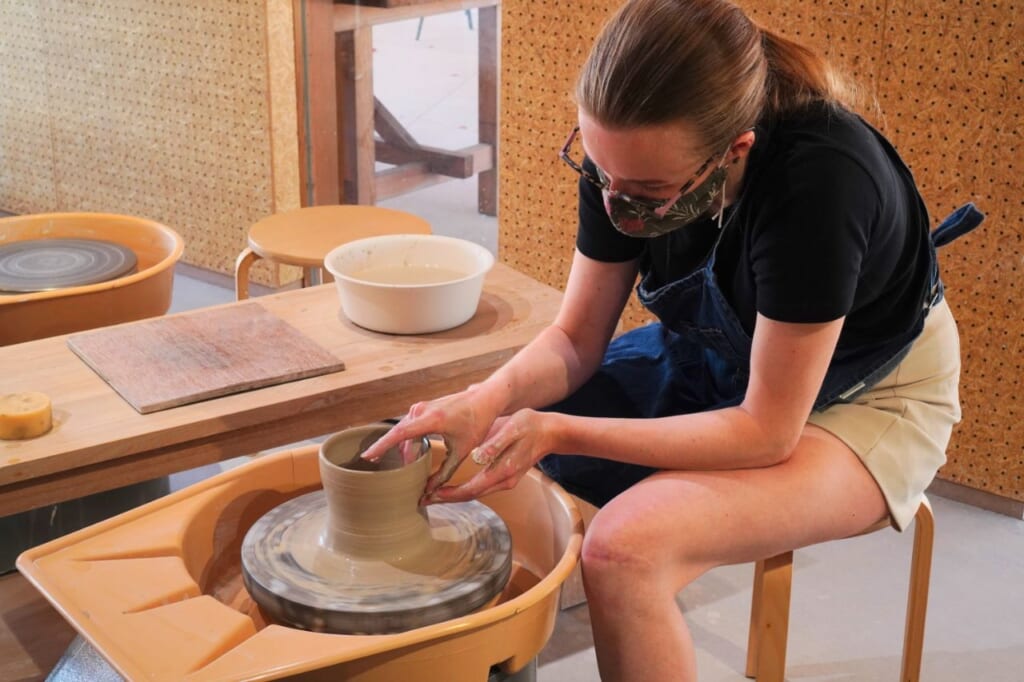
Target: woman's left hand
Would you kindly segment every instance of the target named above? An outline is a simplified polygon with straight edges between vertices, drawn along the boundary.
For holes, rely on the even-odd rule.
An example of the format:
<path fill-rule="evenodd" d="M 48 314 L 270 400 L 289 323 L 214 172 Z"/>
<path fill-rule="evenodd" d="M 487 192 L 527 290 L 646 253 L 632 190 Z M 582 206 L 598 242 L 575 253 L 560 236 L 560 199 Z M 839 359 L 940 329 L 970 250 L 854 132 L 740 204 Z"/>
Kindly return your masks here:
<path fill-rule="evenodd" d="M 553 415 L 529 409 L 522 409 L 507 417 L 496 420 L 483 442 L 471 452 L 471 456 L 474 462 L 484 467 L 468 481 L 459 486 L 442 486 L 423 499 L 424 504 L 468 501 L 498 491 L 513 488 L 536 462 L 551 451 L 552 436 L 550 430 L 550 420 Z"/>

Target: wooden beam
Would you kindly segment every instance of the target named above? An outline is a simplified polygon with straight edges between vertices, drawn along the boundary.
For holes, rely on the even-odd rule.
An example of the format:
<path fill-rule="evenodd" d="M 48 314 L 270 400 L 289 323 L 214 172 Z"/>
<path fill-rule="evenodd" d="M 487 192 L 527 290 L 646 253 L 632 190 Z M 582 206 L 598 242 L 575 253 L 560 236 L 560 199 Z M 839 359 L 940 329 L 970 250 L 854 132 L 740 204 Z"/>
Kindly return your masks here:
<path fill-rule="evenodd" d="M 339 169 L 336 86 L 334 49 L 335 36 L 331 26 L 335 8 L 331 0 L 293 0 L 297 75 L 296 80 L 300 143 L 300 163 L 301 201 L 303 205 L 337 204 L 339 200 Z"/>
<path fill-rule="evenodd" d="M 364 27 L 335 34 L 335 57 L 338 99 L 338 156 L 342 168 L 339 192 L 344 203 L 375 204 L 374 179 L 375 160 L 374 115 L 374 104 L 372 74 L 372 28 Z"/>
<path fill-rule="evenodd" d="M 404 194 L 418 189 L 451 180 L 448 176 L 431 173 L 427 162 L 420 161 L 401 165 L 379 172 L 376 178 L 376 190 L 378 199 L 381 200 Z"/>
<path fill-rule="evenodd" d="M 384 141 L 400 146 L 412 147 L 419 146 L 416 140 L 378 98 L 374 97 L 374 117 L 375 129 Z"/>
<path fill-rule="evenodd" d="M 425 146 L 405 147 L 393 145 L 379 140 L 376 143 L 376 159 L 384 163 L 399 165 L 422 162 L 428 164 L 428 172 L 442 175 L 453 178 L 468 178 L 482 171 L 486 171 L 492 167 L 493 154 L 489 145 L 479 144 L 457 150 L 449 150 Z"/>
<path fill-rule="evenodd" d="M 499 49 L 500 40 L 499 7 L 492 6 L 479 8 L 478 35 L 478 73 L 479 143 L 486 144 L 492 151 L 493 157 L 490 169 L 479 174 L 478 181 L 478 209 L 480 213 L 496 216 L 498 207 L 498 170 L 499 108 L 500 86 Z"/>

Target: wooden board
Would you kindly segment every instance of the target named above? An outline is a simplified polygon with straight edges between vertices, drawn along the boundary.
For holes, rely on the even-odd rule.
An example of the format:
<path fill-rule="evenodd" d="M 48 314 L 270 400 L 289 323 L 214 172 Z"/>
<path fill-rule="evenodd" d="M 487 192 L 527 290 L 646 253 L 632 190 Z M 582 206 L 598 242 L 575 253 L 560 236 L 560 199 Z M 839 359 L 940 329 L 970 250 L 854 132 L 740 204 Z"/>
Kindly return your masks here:
<path fill-rule="evenodd" d="M 342 370 L 344 363 L 254 301 L 234 307 L 223 307 L 191 314 L 160 318 L 74 335 L 67 339 L 68 346 L 132 406 L 143 414 L 248 390 Z"/>

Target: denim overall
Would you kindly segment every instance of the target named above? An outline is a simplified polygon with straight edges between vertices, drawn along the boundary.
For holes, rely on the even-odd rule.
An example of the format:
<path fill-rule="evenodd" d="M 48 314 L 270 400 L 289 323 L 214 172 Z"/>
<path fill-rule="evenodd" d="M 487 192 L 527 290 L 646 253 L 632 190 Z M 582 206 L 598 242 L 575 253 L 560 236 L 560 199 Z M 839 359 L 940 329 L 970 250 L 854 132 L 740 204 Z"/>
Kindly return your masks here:
<path fill-rule="evenodd" d="M 719 288 L 714 271 L 718 241 L 701 267 L 686 277 L 655 289 L 650 287 L 650 275 L 643 278 L 638 288 L 639 301 L 661 321 L 623 334 L 610 344 L 601 367 L 577 392 L 547 410 L 581 416 L 631 418 L 653 418 L 698 412 L 737 405 L 743 401 L 749 376 L 752 341 Z M 929 253 L 932 287 L 914 328 L 888 340 L 883 346 L 837 352 L 833 357 L 813 407 L 820 411 L 837 402 L 847 402 L 888 375 L 908 353 L 913 341 L 920 333 L 929 310 L 943 299 L 943 287 L 939 274 L 935 250 L 977 227 L 984 217 L 972 204 L 964 205 L 944 220 L 930 236 Z M 567 490 L 597 506 L 601 506 L 657 469 L 585 456 L 551 454 L 539 461 L 539 467 Z"/>

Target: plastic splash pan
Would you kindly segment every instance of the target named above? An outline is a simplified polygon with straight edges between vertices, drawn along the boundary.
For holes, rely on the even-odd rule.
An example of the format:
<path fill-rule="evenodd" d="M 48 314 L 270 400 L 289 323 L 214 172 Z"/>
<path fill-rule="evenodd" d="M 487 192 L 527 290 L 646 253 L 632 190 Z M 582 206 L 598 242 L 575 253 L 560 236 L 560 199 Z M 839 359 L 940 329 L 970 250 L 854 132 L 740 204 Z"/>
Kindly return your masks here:
<path fill-rule="evenodd" d="M 481 499 L 505 520 L 513 540 L 513 573 L 504 591 L 492 604 L 466 616 L 397 634 L 365 636 L 315 633 L 267 622 L 242 585 L 239 552 L 244 533 L 266 511 L 292 497 L 320 487 L 316 445 L 269 455 L 103 522 L 22 553 L 17 567 L 79 632 L 126 678 L 160 680 L 265 680 L 287 677 L 322 680 L 478 682 L 486 680 L 492 665 L 511 675 L 526 666 L 543 648 L 554 629 L 560 587 L 578 561 L 583 534 L 581 515 L 570 496 L 535 469 L 514 488 Z M 471 476 L 475 467 L 467 460 L 455 480 Z"/>
<path fill-rule="evenodd" d="M 0 327 L 0 346 L 162 315 L 170 308 L 174 267 L 183 253 L 184 241 L 174 230 L 153 221 L 131 216 L 96 213 L 51 213 L 0 218 L 0 245 L 23 240 L 57 238 L 96 239 L 113 242 L 132 249 L 137 259 L 136 271 L 109 281 L 38 292 L 0 295 L 0 315 L 5 321 Z"/>

